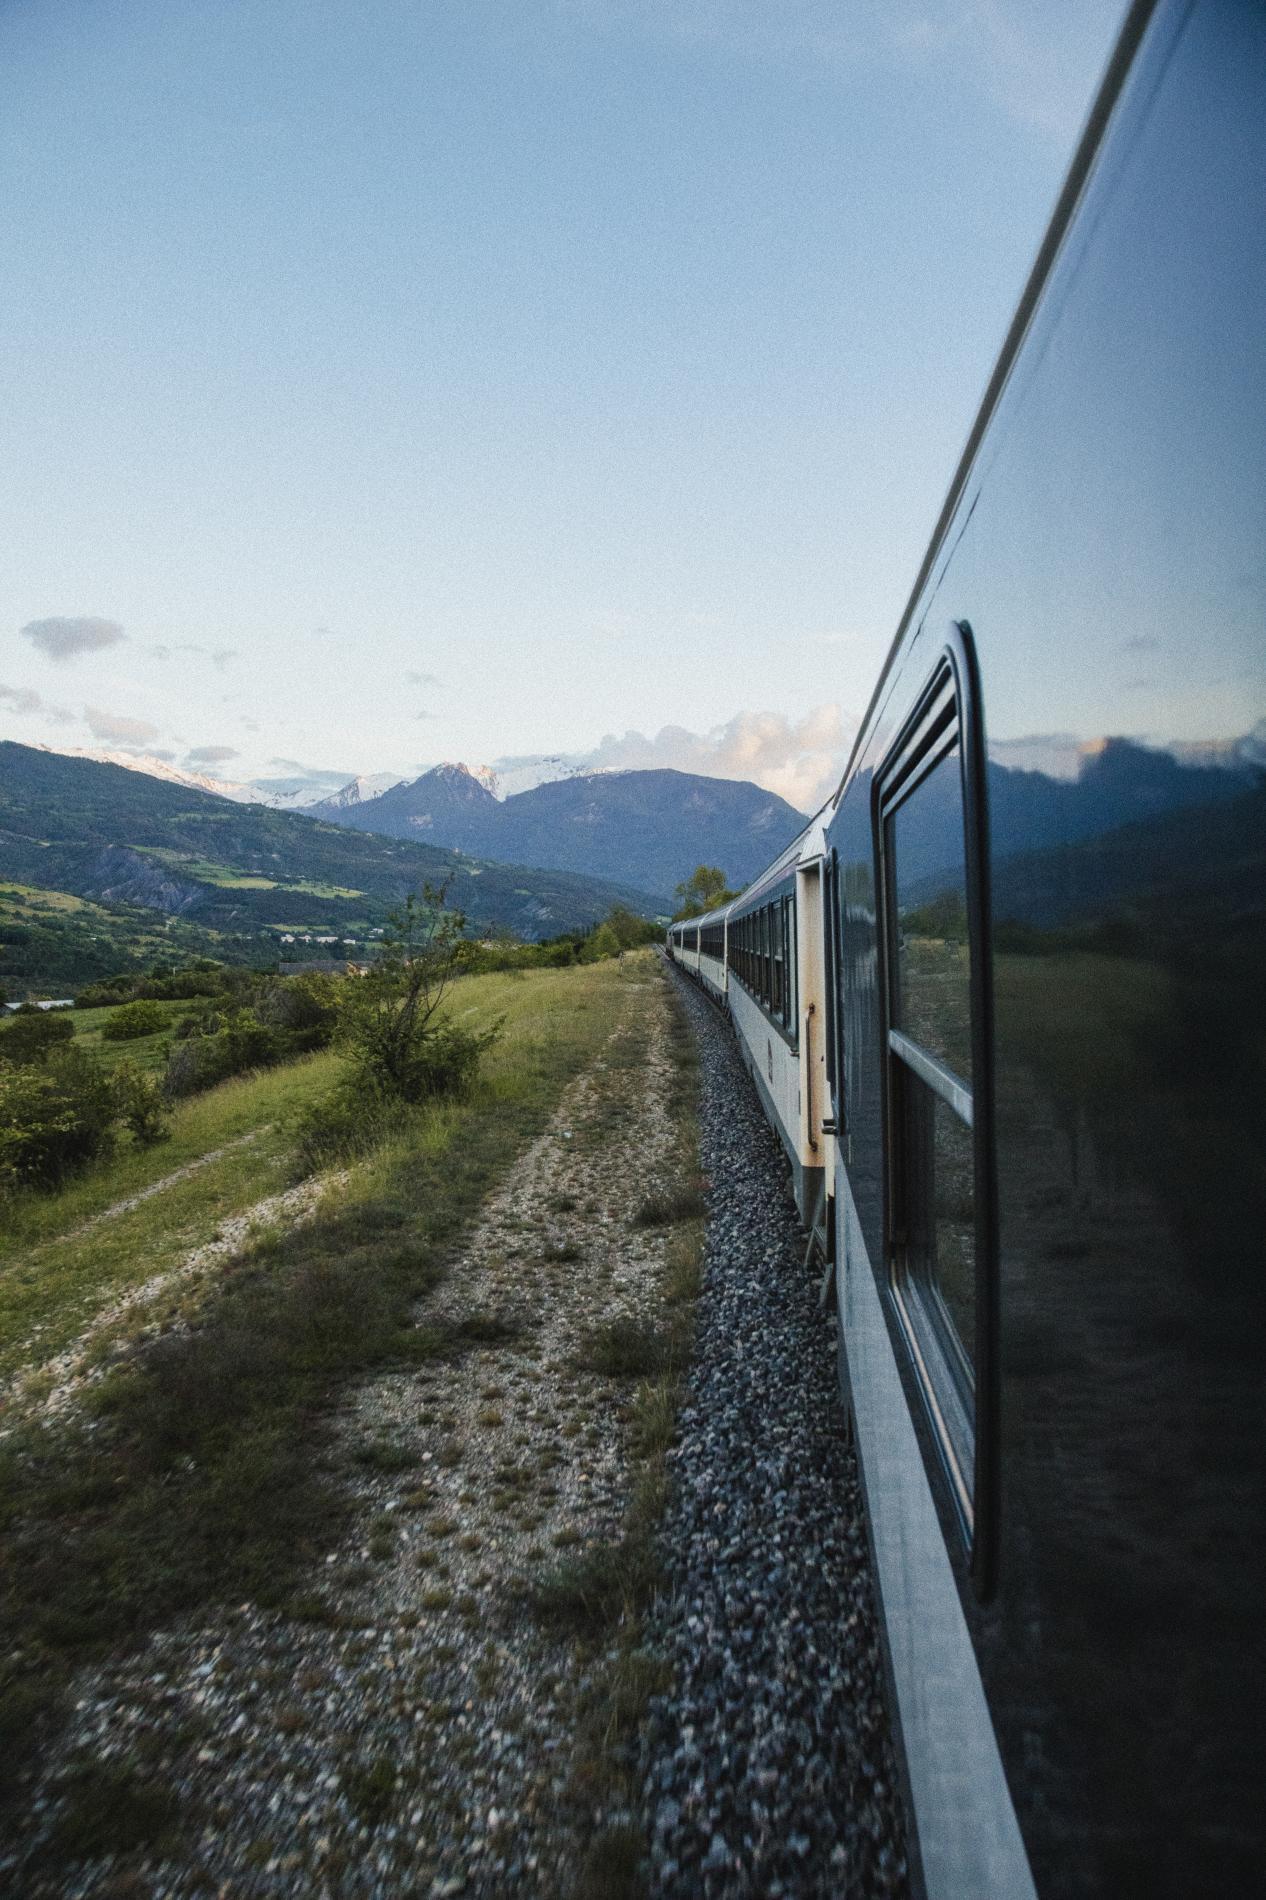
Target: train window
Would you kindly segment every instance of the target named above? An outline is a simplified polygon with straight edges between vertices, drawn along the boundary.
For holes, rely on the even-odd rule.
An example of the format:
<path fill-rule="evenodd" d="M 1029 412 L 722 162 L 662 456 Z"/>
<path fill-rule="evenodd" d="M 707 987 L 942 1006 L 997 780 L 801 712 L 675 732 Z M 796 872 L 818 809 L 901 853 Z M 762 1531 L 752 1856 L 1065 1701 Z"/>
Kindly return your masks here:
<path fill-rule="evenodd" d="M 787 951 L 787 1003 L 785 1020 L 794 1037 L 798 1029 L 797 1005 L 798 993 L 796 922 L 795 904 L 793 898 L 786 898 L 784 904 Z"/>
<path fill-rule="evenodd" d="M 771 928 L 772 952 L 771 1008 L 776 1017 L 782 1020 L 784 1015 L 785 945 L 783 926 L 783 908 L 781 903 L 770 908 L 769 915 Z"/>
<path fill-rule="evenodd" d="M 972 1559 L 978 1589 L 987 1590 L 992 1566 L 993 1425 L 996 1409 L 994 1251 L 988 1089 L 989 1000 L 979 949 L 986 941 L 983 751 L 969 631 L 958 628 L 877 777 L 875 818 L 883 922 L 888 1164 L 888 1244 L 890 1289 Z M 983 1503 L 991 1521 L 988 1539 L 977 1536 Z"/>
<path fill-rule="evenodd" d="M 903 801 L 889 823 L 888 851 L 894 880 L 897 923 L 892 1016 L 897 1027 L 922 1048 L 937 1057 L 971 1086 L 970 947 L 968 940 L 961 756 L 956 742 Z"/>

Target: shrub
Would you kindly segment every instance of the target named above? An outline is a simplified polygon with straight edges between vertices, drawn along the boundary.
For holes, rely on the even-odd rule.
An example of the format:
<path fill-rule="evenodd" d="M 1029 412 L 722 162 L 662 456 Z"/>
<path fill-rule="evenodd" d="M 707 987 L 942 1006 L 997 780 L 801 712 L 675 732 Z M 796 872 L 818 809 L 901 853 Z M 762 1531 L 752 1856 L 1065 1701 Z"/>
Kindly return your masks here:
<path fill-rule="evenodd" d="M 158 1032 L 166 1027 L 167 1013 L 158 1002 L 150 1000 L 137 1000 L 119 1007 L 101 1028 L 102 1039 L 109 1041 L 121 1041 L 132 1040 Z"/>
<path fill-rule="evenodd" d="M 133 979 L 126 976 L 115 976 L 88 985 L 74 997 L 75 1009 L 88 1009 L 115 1005 L 129 999 L 133 992 Z"/>
<path fill-rule="evenodd" d="M 10 1192 L 18 1187 L 55 1188 L 71 1173 L 108 1153 L 113 1145 L 116 1099 L 112 1083 L 96 1061 L 80 1048 L 65 1047 L 50 1054 L 42 1064 L 0 1068 L 0 1188 Z"/>
<path fill-rule="evenodd" d="M 405 1101 L 417 1103 L 445 1096 L 460 1096 L 467 1093 L 476 1076 L 483 1053 L 500 1035 L 500 1024 L 482 1032 L 473 1032 L 448 1024 L 441 1024 L 419 1039 L 398 1073 L 398 1092 Z"/>
<path fill-rule="evenodd" d="M 443 1022 L 436 1016 L 449 986 L 467 959 L 463 917 L 446 906 L 446 887 L 435 890 L 426 886 L 421 906 L 411 895 L 403 911 L 394 915 L 379 958 L 366 975 L 344 985 L 341 996 L 340 1036 L 360 1077 L 376 1095 L 413 1103 L 464 1092 L 475 1076 L 482 1054 L 500 1035 L 500 1022 L 477 1034 Z"/>
<path fill-rule="evenodd" d="M 400 1124 L 400 1103 L 376 1089 L 362 1075 L 353 1075 L 348 1081 L 302 1111 L 295 1120 L 297 1172 L 303 1177 L 369 1153 Z"/>
<path fill-rule="evenodd" d="M 113 1076 L 116 1111 L 139 1146 L 152 1146 L 168 1138 L 170 1131 L 161 1088 L 157 1078 L 128 1058 L 116 1064 Z"/>
<path fill-rule="evenodd" d="M 285 1042 L 276 1032 L 260 1022 L 251 1010 L 242 1010 L 227 1018 L 219 1029 L 210 1034 L 195 1034 L 176 1042 L 170 1050 L 162 1085 L 163 1097 L 170 1100 L 206 1089 L 225 1079 L 277 1062 L 286 1052 Z"/>
<path fill-rule="evenodd" d="M 317 971 L 272 982 L 262 993 L 255 1007 L 260 1022 L 286 1033 L 296 1054 L 327 1046 L 333 1039 L 337 1025 L 341 980 Z"/>
<path fill-rule="evenodd" d="M 39 1011 L 32 1008 L 23 1008 L 0 1031 L 0 1056 L 9 1062 L 20 1065 L 42 1064 L 54 1049 L 65 1047 L 74 1038 L 75 1028 L 68 1012 Z"/>

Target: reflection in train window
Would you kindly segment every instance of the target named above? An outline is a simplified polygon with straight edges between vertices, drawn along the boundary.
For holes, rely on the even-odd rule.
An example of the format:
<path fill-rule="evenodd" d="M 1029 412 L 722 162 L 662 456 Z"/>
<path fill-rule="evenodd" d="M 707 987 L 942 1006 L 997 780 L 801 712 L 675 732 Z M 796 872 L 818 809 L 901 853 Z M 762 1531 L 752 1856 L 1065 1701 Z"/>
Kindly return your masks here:
<path fill-rule="evenodd" d="M 972 976 L 960 718 L 952 669 L 946 664 L 930 686 L 881 778 L 879 813 L 887 946 L 887 1088 L 890 1137 L 889 1242 L 891 1284 L 947 1471 L 968 1535 L 972 1530 L 978 1316 L 972 1032 Z"/>
<path fill-rule="evenodd" d="M 970 1019 L 970 953 L 967 928 L 967 892 L 960 753 L 956 744 L 904 799 L 890 823 L 889 851 L 893 867 L 897 925 L 897 950 L 893 1001 L 896 1026 L 970 1082 L 971 1072 Z"/>

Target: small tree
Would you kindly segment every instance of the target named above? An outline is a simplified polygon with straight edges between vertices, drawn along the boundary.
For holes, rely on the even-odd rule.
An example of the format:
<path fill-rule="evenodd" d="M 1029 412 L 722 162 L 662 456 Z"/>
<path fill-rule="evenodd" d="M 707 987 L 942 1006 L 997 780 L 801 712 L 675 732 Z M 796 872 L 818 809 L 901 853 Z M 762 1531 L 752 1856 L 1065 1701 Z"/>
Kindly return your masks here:
<path fill-rule="evenodd" d="M 158 1078 L 128 1057 L 115 1064 L 112 1078 L 117 1112 L 139 1146 L 150 1147 L 168 1138 L 170 1131 L 162 1090 Z"/>
<path fill-rule="evenodd" d="M 409 1102 L 462 1091 L 473 1078 L 481 1056 L 501 1032 L 499 1023 L 478 1034 L 438 1019 L 437 1012 L 462 965 L 465 951 L 465 917 L 447 904 L 447 883 L 438 887 L 424 886 L 421 902 L 410 894 L 402 911 L 392 914 L 380 955 L 363 978 L 347 981 L 341 1007 L 340 1036 L 362 1077 L 377 1093 Z"/>
<path fill-rule="evenodd" d="M 679 905 L 674 920 L 700 915 L 724 903 L 731 901 L 738 893 L 728 888 L 725 873 L 718 867 L 699 864 L 689 879 L 675 887 Z"/>
<path fill-rule="evenodd" d="M 72 1045 L 53 1050 L 43 1062 L 20 1065 L 0 1064 L 0 1197 L 21 1188 L 53 1189 L 76 1170 L 108 1154 L 113 1144 L 116 1101 L 112 1083 L 98 1063 L 83 1050 Z"/>
<path fill-rule="evenodd" d="M 623 947 L 618 935 L 610 921 L 603 921 L 586 940 L 581 956 L 582 962 L 589 963 L 620 954 Z"/>
<path fill-rule="evenodd" d="M 0 1032 L 0 1058 L 21 1066 L 42 1065 L 55 1050 L 66 1046 L 75 1038 L 75 1026 L 68 1013 L 41 1011 L 27 1006 L 12 1016 Z"/>
<path fill-rule="evenodd" d="M 102 1039 L 108 1041 L 122 1041 L 138 1039 L 163 1030 L 167 1024 L 167 1013 L 159 1003 L 151 1000 L 137 1000 L 125 1004 L 116 1010 L 103 1025 L 101 1031 Z"/>

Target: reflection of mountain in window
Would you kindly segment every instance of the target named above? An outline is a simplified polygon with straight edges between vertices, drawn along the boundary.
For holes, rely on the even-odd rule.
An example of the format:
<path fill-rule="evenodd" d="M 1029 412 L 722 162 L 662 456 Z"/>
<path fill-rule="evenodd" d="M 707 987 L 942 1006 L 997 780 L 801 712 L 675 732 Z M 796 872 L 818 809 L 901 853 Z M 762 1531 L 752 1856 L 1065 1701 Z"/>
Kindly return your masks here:
<path fill-rule="evenodd" d="M 953 699 L 941 703 L 921 774 L 902 780 L 884 816 L 884 851 L 889 916 L 888 1067 L 892 1144 L 891 1257 L 893 1283 L 965 1517 L 970 1523 L 974 1435 L 974 1365 L 976 1354 L 976 1227 L 972 1082 L 971 965 L 962 772 Z"/>

